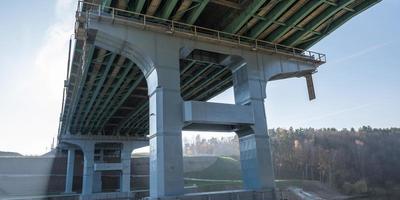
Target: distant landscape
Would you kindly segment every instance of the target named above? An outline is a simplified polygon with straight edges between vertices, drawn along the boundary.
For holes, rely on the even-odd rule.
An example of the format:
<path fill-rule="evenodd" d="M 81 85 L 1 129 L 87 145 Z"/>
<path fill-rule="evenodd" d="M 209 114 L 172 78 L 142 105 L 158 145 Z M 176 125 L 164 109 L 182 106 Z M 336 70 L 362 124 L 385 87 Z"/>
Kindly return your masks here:
<path fill-rule="evenodd" d="M 319 181 L 338 190 L 344 194 L 353 196 L 368 197 L 374 199 L 400 199 L 400 128 L 379 129 L 365 126 L 358 129 L 346 129 L 338 130 L 334 128 L 315 129 L 311 128 L 301 129 L 273 129 L 269 130 L 273 152 L 276 180 L 312 180 Z M 193 142 L 185 143 L 184 148 L 185 155 L 207 155 L 211 154 L 228 156 L 233 159 L 225 160 L 225 167 L 220 161 L 215 163 L 214 169 L 205 169 L 204 173 L 186 174 L 196 178 L 231 179 L 240 179 L 239 149 L 237 137 L 204 139 L 198 136 Z"/>
<path fill-rule="evenodd" d="M 346 129 L 338 130 L 334 128 L 314 129 L 315 128 L 297 129 L 290 128 L 286 129 L 279 128 L 269 130 L 273 157 L 275 168 L 276 184 L 281 192 L 291 187 L 300 188 L 324 199 L 343 199 L 343 195 L 349 199 L 400 199 L 400 128 L 394 128 L 382 129 L 365 126 L 357 129 Z M 185 186 L 196 186 L 199 191 L 214 191 L 232 189 L 238 189 L 242 188 L 238 137 L 202 138 L 200 134 L 193 139 L 184 138 L 184 150 Z M 135 172 L 147 178 L 148 170 L 148 153 L 134 154 L 133 156 L 141 161 L 133 161 L 137 166 L 133 167 L 136 171 L 142 166 L 141 172 Z M 49 153 L 42 157 L 37 157 L 41 163 L 34 162 L 39 166 L 48 166 L 40 170 L 50 174 L 53 154 Z M 65 154 L 53 167 L 52 174 L 62 174 L 65 167 Z M 17 153 L 1 151 L 0 156 L 4 158 L 29 158 Z M 7 163 L 2 163 L 4 170 L 2 174 L 9 179 L 14 177 L 8 172 Z M 16 173 L 21 173 L 27 170 L 17 166 Z M 142 187 L 148 187 L 146 181 L 142 180 L 142 185 L 134 185 Z M 32 177 L 36 177 L 40 173 L 32 172 Z M 25 159 L 13 159 L 19 162 L 25 162 Z M 28 169 L 34 170 L 31 165 Z M 13 179 L 18 180 L 18 175 Z M 3 191 L 3 195 L 7 193 Z"/>
<path fill-rule="evenodd" d="M 14 152 L 0 151 L 0 156 L 24 156 L 22 154 Z"/>

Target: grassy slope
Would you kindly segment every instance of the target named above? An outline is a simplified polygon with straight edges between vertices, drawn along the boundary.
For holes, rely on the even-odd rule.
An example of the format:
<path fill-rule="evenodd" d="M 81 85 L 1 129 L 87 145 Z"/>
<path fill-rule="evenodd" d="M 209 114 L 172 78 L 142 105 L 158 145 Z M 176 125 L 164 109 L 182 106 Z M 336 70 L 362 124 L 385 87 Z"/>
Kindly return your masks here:
<path fill-rule="evenodd" d="M 218 157 L 216 161 L 211 165 L 203 170 L 195 172 L 189 172 L 185 173 L 185 185 L 196 185 L 199 191 L 203 192 L 208 191 L 217 191 L 231 189 L 239 189 L 242 185 L 240 169 L 240 162 L 236 160 L 229 157 Z M 190 178 L 199 179 L 204 179 L 202 180 L 194 180 Z"/>
<path fill-rule="evenodd" d="M 186 185 L 196 185 L 202 191 L 214 191 L 230 189 L 239 189 L 242 185 L 240 167 L 240 162 L 236 160 L 229 157 L 218 157 L 215 163 L 211 165 L 203 170 L 195 172 L 191 172 L 185 173 L 185 181 Z M 299 180 L 276 180 L 276 185 L 278 189 L 284 190 L 290 187 L 295 187 L 302 188 L 307 191 L 313 192 L 319 195 L 324 196 L 330 197 L 335 196 L 341 196 L 336 191 L 322 184 L 317 181 Z M 196 180 L 198 179 L 204 179 L 202 180 Z"/>
<path fill-rule="evenodd" d="M 239 180 L 241 179 L 240 166 L 240 162 L 236 160 L 229 157 L 218 157 L 218 159 L 211 165 L 202 171 L 192 172 L 185 173 L 185 177 L 190 178 L 208 179 L 221 180 Z"/>

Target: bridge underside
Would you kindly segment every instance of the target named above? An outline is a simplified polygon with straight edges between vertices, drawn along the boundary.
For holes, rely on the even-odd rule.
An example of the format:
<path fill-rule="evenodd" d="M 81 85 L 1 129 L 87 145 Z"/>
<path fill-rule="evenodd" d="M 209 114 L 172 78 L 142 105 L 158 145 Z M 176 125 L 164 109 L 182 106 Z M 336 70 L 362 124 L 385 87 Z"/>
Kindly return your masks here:
<path fill-rule="evenodd" d="M 81 90 L 82 95 L 76 100 L 76 112 L 72 115 L 69 132 L 72 134 L 87 135 L 116 135 L 142 137 L 148 135 L 149 115 L 148 91 L 146 81 L 143 74 L 136 64 L 124 56 L 96 47 L 87 50 L 88 60 L 86 64 L 88 68 L 86 78 L 84 78 L 83 87 Z M 188 55 L 184 59 L 180 59 L 180 81 L 182 98 L 186 100 L 205 101 L 220 93 L 228 88 L 232 86 L 232 73 L 227 67 L 219 64 L 226 56 L 220 54 L 198 50 L 194 50 Z M 65 106 L 65 111 L 68 112 L 72 102 L 72 89 L 68 91 Z M 79 60 L 72 65 L 71 77 L 77 74 Z M 79 54 L 85 50 L 79 49 L 80 41 L 75 49 L 75 54 Z M 69 83 L 72 88 L 76 85 L 75 79 L 71 78 Z M 68 116 L 66 113 L 61 120 L 66 121 Z"/>
<path fill-rule="evenodd" d="M 382 0 L 287 0 L 283 1 L 273 0 L 167 0 L 93 0 L 97 3 L 115 8 L 177 21 L 226 32 L 263 40 L 270 42 L 306 49 L 310 47 L 350 19 L 373 5 Z M 88 2 L 93 2 L 92 0 L 84 0 Z"/>
<path fill-rule="evenodd" d="M 164 19 L 170 19 L 180 22 L 196 25 L 251 38 L 255 38 L 269 42 L 302 48 L 308 48 L 334 30 L 352 17 L 378 2 L 380 0 L 338 0 L 334 1 L 316 0 L 289 1 L 247 0 L 206 0 L 202 1 L 186 0 L 172 0 L 168 1 L 154 0 L 149 1 L 141 0 L 100 0 L 90 1 L 84 0 L 86 2 L 102 4 L 102 12 L 110 12 L 118 14 L 122 10 L 154 16 Z M 73 65 L 71 69 L 71 78 L 69 84 L 74 87 L 74 74 L 80 72 L 77 66 L 84 63 L 88 68 L 87 75 L 80 89 L 81 96 L 73 98 L 72 90 L 67 88 L 65 110 L 73 108 L 77 111 L 71 115 L 63 115 L 63 121 L 68 120 L 70 134 L 89 134 L 143 136 L 148 133 L 148 106 L 147 87 L 145 79 L 135 64 L 127 58 L 112 52 L 96 47 L 86 51 L 87 55 L 84 62 L 80 61 L 84 51 L 82 42 L 78 42 L 75 47 Z M 223 58 L 219 55 L 208 52 L 195 51 L 180 61 L 181 79 L 181 94 L 184 100 L 196 100 L 203 101 L 207 100 L 224 90 L 232 86 L 231 73 L 227 68 L 219 64 Z M 76 105 L 69 105 L 73 100 Z M 283 75 L 277 79 L 287 78 Z M 63 123 L 62 131 L 66 129 Z"/>

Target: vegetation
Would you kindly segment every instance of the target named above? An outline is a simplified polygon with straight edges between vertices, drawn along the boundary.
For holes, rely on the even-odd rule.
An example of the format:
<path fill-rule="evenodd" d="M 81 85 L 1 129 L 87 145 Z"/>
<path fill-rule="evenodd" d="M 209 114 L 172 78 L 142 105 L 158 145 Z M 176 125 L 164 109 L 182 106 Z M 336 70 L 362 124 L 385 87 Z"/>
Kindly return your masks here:
<path fill-rule="evenodd" d="M 272 144 L 274 150 L 273 154 L 275 166 L 275 173 L 278 179 L 297 179 L 318 180 L 327 184 L 335 187 L 348 194 L 371 193 L 380 193 L 382 188 L 386 191 L 396 191 L 400 184 L 400 173 L 398 170 L 400 166 L 400 129 L 395 128 L 387 129 L 374 129 L 370 127 L 363 127 L 358 130 L 352 129 L 348 130 L 324 129 L 288 129 L 290 130 L 281 129 L 271 130 Z"/>
<path fill-rule="evenodd" d="M 269 131 L 275 167 L 275 174 L 277 179 L 285 179 L 316 180 L 325 183 L 338 189 L 343 193 L 352 195 L 361 194 L 384 196 L 400 196 L 400 146 L 400 128 L 378 129 L 366 126 L 357 130 L 353 129 L 346 129 L 338 130 L 333 128 L 319 129 L 307 128 L 309 129 L 273 129 Z M 219 149 L 225 149 L 225 155 L 229 155 L 233 158 L 237 159 L 239 155 L 237 137 L 220 139 L 214 138 L 206 140 L 206 139 L 197 138 L 193 143 L 185 144 L 185 153 L 190 155 L 203 154 L 219 154 L 212 148 L 219 145 Z M 222 170 L 217 173 L 205 172 L 201 176 L 208 173 L 212 177 L 226 173 L 232 178 L 237 176 L 231 174 L 239 173 L 237 169 L 219 166 Z M 215 163 L 217 166 L 222 164 Z M 226 149 L 230 149 L 227 153 Z"/>
<path fill-rule="evenodd" d="M 195 172 L 191 172 L 185 173 L 185 177 L 204 179 L 225 180 L 236 180 L 241 179 L 240 170 L 240 163 L 236 160 L 232 158 L 228 157 L 218 157 L 216 161 L 211 165 L 205 169 L 201 171 Z"/>

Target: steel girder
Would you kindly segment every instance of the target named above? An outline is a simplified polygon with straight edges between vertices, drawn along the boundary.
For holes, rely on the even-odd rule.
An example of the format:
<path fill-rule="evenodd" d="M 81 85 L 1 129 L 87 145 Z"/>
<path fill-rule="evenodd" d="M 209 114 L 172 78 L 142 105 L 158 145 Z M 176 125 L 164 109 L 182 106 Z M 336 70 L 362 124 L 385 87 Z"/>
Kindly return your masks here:
<path fill-rule="evenodd" d="M 183 0 L 180 5 L 172 19 L 178 21 L 176 20 L 180 20 L 185 13 L 186 12 L 188 11 L 191 4 L 192 4 L 192 0 Z"/>
<path fill-rule="evenodd" d="M 122 75 L 115 84 L 113 84 L 112 90 L 109 92 L 106 98 L 101 104 L 99 109 L 97 110 L 93 120 L 88 121 L 89 123 L 87 127 L 88 131 L 92 131 L 95 126 L 95 125 L 99 124 L 99 121 L 104 118 L 104 115 L 107 114 L 107 109 L 108 111 L 111 104 L 110 101 L 114 99 L 118 91 L 122 90 L 120 89 L 126 87 L 126 83 L 129 78 L 127 77 L 131 77 L 136 73 L 134 69 L 132 69 L 134 63 L 130 62 L 128 65 L 127 69 L 125 69 Z"/>
<path fill-rule="evenodd" d="M 283 42 L 284 45 L 293 46 L 294 46 L 303 39 L 304 36 L 308 34 L 307 30 L 308 31 L 310 31 L 315 29 L 331 17 L 333 16 L 339 11 L 348 5 L 354 2 L 354 0 L 340 0 L 337 4 L 337 6 L 330 6 L 326 9 L 320 14 L 305 25 L 304 30 L 299 30 L 297 31 Z"/>
<path fill-rule="evenodd" d="M 108 115 L 106 115 L 102 122 L 101 121 L 97 127 L 101 127 L 102 128 L 112 116 L 131 94 L 139 84 L 143 79 L 144 81 L 144 75 L 140 72 L 138 76 L 136 76 L 135 80 L 129 85 L 127 90 L 126 91 L 122 96 L 116 103 L 116 104 L 112 106 Z"/>
<path fill-rule="evenodd" d="M 89 44 L 88 43 L 89 47 L 85 52 L 83 57 L 85 61 L 84 60 L 82 68 L 83 72 L 81 74 L 80 79 L 78 85 L 76 89 L 73 93 L 73 103 L 72 108 L 69 108 L 73 111 L 68 113 L 66 125 L 66 130 L 67 132 L 70 128 L 72 123 L 73 117 L 73 115 L 75 115 L 79 99 L 79 98 L 82 94 L 82 91 L 87 78 L 87 76 L 92 59 L 95 50 L 95 46 Z"/>
<path fill-rule="evenodd" d="M 239 16 L 240 17 L 235 18 L 234 21 L 227 26 L 224 31 L 227 32 L 231 33 L 235 33 L 240 30 L 243 25 L 251 18 L 266 1 L 267 0 L 261 0 L 257 1 L 253 1 Z"/>
<path fill-rule="evenodd" d="M 88 70 L 92 69 L 92 70 L 88 77 L 89 78 L 84 85 L 83 90 L 84 90 L 83 95 L 83 97 L 80 97 L 78 106 L 78 110 L 79 111 L 75 112 L 74 120 L 71 125 L 73 129 L 77 128 L 76 125 L 77 125 L 79 120 L 82 120 L 82 113 L 83 109 L 87 106 L 88 100 L 87 100 L 92 92 L 92 88 L 95 87 L 95 82 L 103 64 L 103 61 L 107 55 L 106 56 L 107 51 L 103 49 L 99 49 L 98 52 L 96 59 L 95 59 L 90 62 L 93 64 L 88 66 Z"/>
<path fill-rule="evenodd" d="M 276 40 L 286 34 L 291 28 L 295 26 L 307 16 L 315 9 L 323 3 L 325 1 L 319 0 L 313 0 L 308 2 L 307 2 L 299 11 L 294 14 L 284 23 L 288 25 L 289 26 L 281 26 L 275 30 L 270 34 L 266 37 L 266 40 L 272 42 Z"/>
<path fill-rule="evenodd" d="M 194 24 L 206 6 L 208 4 L 209 0 L 204 0 L 196 5 L 198 6 L 192 10 L 186 21 L 186 23 L 190 24 Z"/>
<path fill-rule="evenodd" d="M 258 23 L 254 28 L 250 29 L 249 33 L 248 34 L 249 37 L 256 38 L 267 28 L 280 16 L 294 3 L 295 3 L 295 0 L 286 0 L 278 3 L 271 11 L 266 18 L 266 19 L 267 20 L 258 22 Z"/>
<path fill-rule="evenodd" d="M 134 11 L 138 13 L 142 12 L 143 8 L 145 4 L 146 0 L 137 0 L 135 5 L 134 7 Z"/>
<path fill-rule="evenodd" d="M 104 71 L 101 76 L 100 80 L 97 83 L 95 87 L 95 90 L 90 99 L 89 103 L 85 106 L 85 110 L 83 116 L 80 121 L 78 125 L 78 128 L 81 128 L 82 125 L 86 119 L 86 118 L 91 110 L 92 107 L 97 98 L 104 83 L 108 75 L 112 65 L 117 54 L 113 53 L 108 60 Z"/>
<path fill-rule="evenodd" d="M 113 85 L 115 87 L 111 89 L 111 90 L 108 96 L 113 95 L 112 91 L 114 91 L 116 86 L 118 88 L 128 73 L 131 67 L 123 68 L 122 67 L 126 58 L 122 56 L 120 56 L 118 61 L 116 65 L 114 66 L 112 71 L 110 75 L 108 77 L 106 82 L 102 88 L 103 88 L 99 96 L 99 100 L 97 100 L 85 122 L 82 128 L 86 128 L 90 125 L 88 124 L 93 120 L 92 118 L 99 110 L 102 111 L 102 107 L 99 108 L 101 102 L 105 101 L 107 93 Z M 119 79 L 118 79 L 117 75 L 121 72 L 119 71 L 123 71 L 122 74 Z M 115 79 L 116 79 L 116 84 L 112 85 Z M 132 63 L 129 65 L 133 65 Z"/>
<path fill-rule="evenodd" d="M 300 45 L 300 48 L 308 48 L 310 47 L 322 39 L 327 35 L 328 35 L 342 25 L 353 17 L 357 15 L 367 9 L 378 3 L 383 0 L 366 0 L 361 3 L 353 8 L 354 12 L 348 12 L 343 15 L 331 23 L 328 28 L 324 31 L 322 35 L 314 39 Z"/>
<path fill-rule="evenodd" d="M 253 0 L 244 8 L 239 9 L 223 4 L 226 8 L 235 9 L 231 12 L 238 12 L 238 16 L 224 28 L 225 32 L 242 34 L 246 33 L 247 36 L 255 38 L 264 37 L 266 41 L 277 42 L 284 45 L 300 47 L 310 43 L 307 36 L 311 33 L 316 33 L 315 29 L 340 11 L 346 11 L 346 16 L 353 15 L 356 10 L 347 6 L 359 2 L 355 0 L 339 0 L 335 2 L 328 0 L 309 0 L 298 10 L 294 12 L 292 16 L 285 20 L 277 21 L 279 17 L 283 15 L 297 1 L 293 0 L 277 1 L 257 0 Z M 222 5 L 224 1 L 202 0 L 169 0 L 164 2 L 160 0 L 148 0 L 149 4 L 144 0 L 125 0 L 129 6 L 128 10 L 145 13 L 152 15 L 156 13 L 160 18 L 179 20 L 185 19 L 185 23 L 194 24 L 206 7 L 210 2 Z M 313 15 L 313 11 L 320 7 L 323 4 L 328 7 L 323 12 L 310 19 L 312 20 L 303 27 L 295 26 L 311 15 Z M 266 2 L 273 8 L 265 13 L 265 17 L 261 17 L 256 14 L 262 6 L 267 7 Z M 102 6 L 115 6 L 112 0 L 101 0 Z M 322 34 L 309 39 L 313 41 L 317 38 L 322 38 L 327 34 Z M 275 30 L 265 31 L 274 24 L 278 26 Z M 376 1 L 366 1 L 359 1 L 364 4 L 369 4 Z M 249 27 L 245 28 L 247 22 L 252 24 Z M 257 20 L 258 17 L 263 20 Z M 146 5 L 146 9 L 143 10 Z"/>
<path fill-rule="evenodd" d="M 170 0 L 166 2 L 163 7 L 161 13 L 160 17 L 168 19 L 170 16 L 173 10 L 178 2 L 178 0 Z"/>
<path fill-rule="evenodd" d="M 146 14 L 149 15 L 154 15 L 156 12 L 161 3 L 161 0 L 152 0 L 150 4 L 147 9 Z"/>

